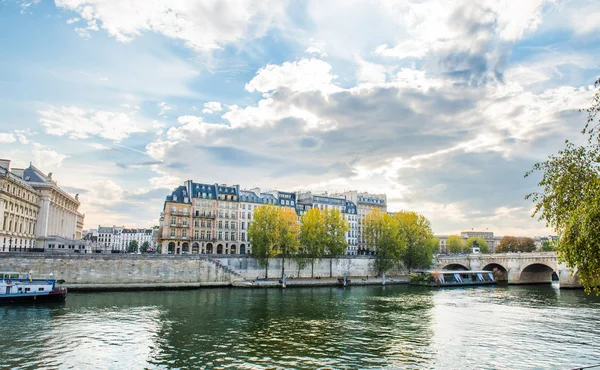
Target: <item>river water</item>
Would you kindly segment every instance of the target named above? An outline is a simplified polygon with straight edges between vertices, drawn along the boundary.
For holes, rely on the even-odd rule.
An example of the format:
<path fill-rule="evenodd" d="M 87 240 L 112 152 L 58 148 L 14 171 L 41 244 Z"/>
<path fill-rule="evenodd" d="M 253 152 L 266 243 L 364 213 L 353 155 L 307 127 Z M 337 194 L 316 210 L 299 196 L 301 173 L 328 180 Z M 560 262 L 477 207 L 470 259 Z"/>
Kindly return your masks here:
<path fill-rule="evenodd" d="M 559 290 L 556 285 L 525 287 L 509 286 L 458 288 L 440 290 L 409 286 L 381 286 L 338 288 L 295 288 L 284 291 L 273 289 L 211 289 L 187 291 L 126 292 L 110 293 L 70 293 L 65 304 L 9 307 L 0 306 L 0 369 L 107 369 L 286 368 L 310 369 L 314 368 L 499 369 L 569 369 L 576 366 L 600 364 L 600 299 L 580 291 Z"/>

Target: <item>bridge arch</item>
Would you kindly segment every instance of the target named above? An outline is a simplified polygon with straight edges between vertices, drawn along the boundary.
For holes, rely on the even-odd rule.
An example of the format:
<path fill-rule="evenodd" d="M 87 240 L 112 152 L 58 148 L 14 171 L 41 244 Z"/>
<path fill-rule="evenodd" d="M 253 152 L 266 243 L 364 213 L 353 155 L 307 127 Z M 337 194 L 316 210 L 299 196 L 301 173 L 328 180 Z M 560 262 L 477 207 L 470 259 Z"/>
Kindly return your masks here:
<path fill-rule="evenodd" d="M 469 268 L 459 263 L 452 263 L 443 267 L 444 270 L 461 270 L 468 271 L 469 269 Z"/>
<path fill-rule="evenodd" d="M 498 281 L 508 281 L 508 270 L 502 265 L 498 263 L 490 263 L 483 267 L 483 270 L 490 271 L 494 272 L 494 276 L 497 282 Z"/>
<path fill-rule="evenodd" d="M 556 271 L 555 267 L 542 262 L 534 262 L 522 268 L 520 274 L 519 283 L 524 284 L 529 284 L 552 283 L 552 274 Z"/>

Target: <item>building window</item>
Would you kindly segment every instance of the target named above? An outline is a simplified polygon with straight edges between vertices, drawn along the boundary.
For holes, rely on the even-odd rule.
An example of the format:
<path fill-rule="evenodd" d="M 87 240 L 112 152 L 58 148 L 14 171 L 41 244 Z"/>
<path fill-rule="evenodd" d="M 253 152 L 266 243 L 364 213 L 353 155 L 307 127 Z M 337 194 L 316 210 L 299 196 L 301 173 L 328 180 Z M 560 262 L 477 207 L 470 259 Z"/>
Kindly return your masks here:
<path fill-rule="evenodd" d="M 224 223 L 222 221 L 218 221 L 218 228 L 221 229 L 222 229 L 223 225 L 222 223 Z"/>
<path fill-rule="evenodd" d="M 185 237 L 183 238 L 187 237 L 187 231 L 188 230 L 184 229 L 182 231 L 182 237 Z"/>
<path fill-rule="evenodd" d="M 229 232 L 225 232 L 225 241 L 229 241 Z"/>
<path fill-rule="evenodd" d="M 222 240 L 222 231 L 218 231 L 218 240 Z"/>
<path fill-rule="evenodd" d="M 171 229 L 170 231 L 170 235 L 171 237 L 175 237 L 175 229 Z"/>
<path fill-rule="evenodd" d="M 225 229 L 229 229 L 229 221 L 225 221 Z"/>

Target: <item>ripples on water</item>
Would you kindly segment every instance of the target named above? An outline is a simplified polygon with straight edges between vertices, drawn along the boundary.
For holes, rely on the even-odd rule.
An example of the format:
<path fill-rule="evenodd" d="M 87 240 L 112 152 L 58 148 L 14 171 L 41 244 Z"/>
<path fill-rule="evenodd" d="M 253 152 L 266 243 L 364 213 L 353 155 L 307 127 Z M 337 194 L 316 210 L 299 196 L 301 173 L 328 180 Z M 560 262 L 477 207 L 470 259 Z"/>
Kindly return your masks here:
<path fill-rule="evenodd" d="M 578 291 L 560 291 L 554 287 L 485 287 L 438 290 L 418 287 L 389 286 L 383 287 L 318 288 L 278 290 L 250 290 L 216 289 L 192 291 L 121 293 L 71 294 L 63 305 L 0 307 L 0 369 L 59 369 L 226 368 L 396 368 L 417 369 L 428 368 L 451 369 L 567 369 L 579 365 L 600 363 L 600 326 L 597 319 L 600 307 L 600 300 Z"/>

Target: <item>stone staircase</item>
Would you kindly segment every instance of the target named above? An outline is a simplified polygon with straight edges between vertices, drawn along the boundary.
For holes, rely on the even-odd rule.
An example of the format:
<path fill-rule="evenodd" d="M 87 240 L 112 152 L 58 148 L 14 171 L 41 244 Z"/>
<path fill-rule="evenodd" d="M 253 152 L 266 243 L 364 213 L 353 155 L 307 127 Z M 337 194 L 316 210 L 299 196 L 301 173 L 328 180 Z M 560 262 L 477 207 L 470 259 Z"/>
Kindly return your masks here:
<path fill-rule="evenodd" d="M 219 269 L 225 272 L 238 278 L 239 279 L 244 279 L 242 275 L 238 272 L 226 265 L 223 265 L 219 260 L 211 258 L 207 260 L 214 265 Z M 232 280 L 236 280 L 238 279 L 234 279 Z"/>

